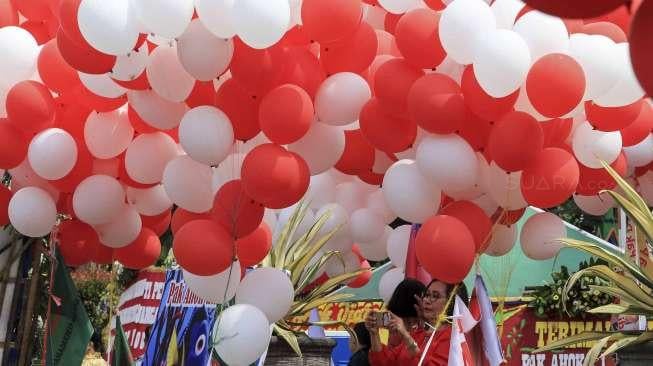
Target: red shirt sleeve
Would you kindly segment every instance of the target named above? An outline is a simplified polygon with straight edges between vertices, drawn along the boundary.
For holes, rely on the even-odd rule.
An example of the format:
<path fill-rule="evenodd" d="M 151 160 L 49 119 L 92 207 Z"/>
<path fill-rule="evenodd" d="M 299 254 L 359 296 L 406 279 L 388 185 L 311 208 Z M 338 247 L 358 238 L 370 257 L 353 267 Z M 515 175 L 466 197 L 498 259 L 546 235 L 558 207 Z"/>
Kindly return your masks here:
<path fill-rule="evenodd" d="M 450 346 L 451 334 L 451 327 L 447 327 L 438 332 L 433 340 L 426 357 L 422 366 L 447 366 Z"/>
<path fill-rule="evenodd" d="M 369 352 L 369 362 L 371 366 L 394 366 L 398 365 L 407 366 L 417 366 L 421 357 L 421 353 L 415 356 L 411 356 L 407 347 L 403 342 L 395 347 L 384 346 L 380 352 Z M 447 366 L 451 334 L 451 327 L 446 327 L 436 334 L 428 351 L 422 366 Z M 426 347 L 430 334 L 420 330 L 416 332 L 411 332 L 413 339 L 417 342 L 420 347 Z"/>
<path fill-rule="evenodd" d="M 397 365 L 398 360 L 402 345 L 399 345 L 395 347 L 383 346 L 380 352 L 375 352 L 371 350 L 368 352 L 369 364 L 372 366 L 386 366 Z"/>

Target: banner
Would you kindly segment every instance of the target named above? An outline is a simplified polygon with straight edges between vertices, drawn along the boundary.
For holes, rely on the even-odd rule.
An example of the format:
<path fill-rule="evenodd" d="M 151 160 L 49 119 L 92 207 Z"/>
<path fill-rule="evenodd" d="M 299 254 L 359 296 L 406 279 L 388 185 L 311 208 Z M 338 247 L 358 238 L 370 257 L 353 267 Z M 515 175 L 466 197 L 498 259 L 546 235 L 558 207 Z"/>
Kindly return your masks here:
<path fill-rule="evenodd" d="M 156 318 L 151 330 L 142 364 L 146 366 L 185 366 L 204 366 L 211 363 L 211 333 L 216 311 L 216 304 L 207 304 L 201 299 L 192 293 L 185 284 L 181 270 L 171 270 L 166 272 L 166 280 Z"/>
<path fill-rule="evenodd" d="M 120 297 L 118 305 L 118 312 L 131 354 L 135 360 L 141 358 L 145 352 L 145 347 L 148 336 L 148 329 L 154 324 L 163 293 L 166 279 L 166 275 L 165 271 L 141 271 L 136 279 L 135 283 L 125 290 Z M 115 319 L 112 323 L 111 335 L 115 335 Z"/>

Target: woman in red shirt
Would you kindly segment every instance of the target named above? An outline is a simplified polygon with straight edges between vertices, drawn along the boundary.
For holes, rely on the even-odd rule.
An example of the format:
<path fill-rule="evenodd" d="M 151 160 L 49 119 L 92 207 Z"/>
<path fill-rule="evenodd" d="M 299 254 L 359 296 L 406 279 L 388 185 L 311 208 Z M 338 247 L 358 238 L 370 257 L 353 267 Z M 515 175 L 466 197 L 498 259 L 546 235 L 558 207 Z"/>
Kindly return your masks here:
<path fill-rule="evenodd" d="M 395 346 L 385 346 L 380 342 L 379 330 L 377 321 L 378 313 L 372 312 L 366 317 L 366 325 L 370 333 L 371 341 L 371 348 L 369 354 L 369 361 L 371 366 L 417 366 L 424 352 L 423 366 L 447 366 L 451 333 L 451 326 L 447 323 L 443 323 L 436 331 L 430 344 L 428 342 L 433 331 L 431 327 L 437 324 L 438 318 L 447 304 L 447 300 L 456 286 L 435 280 L 430 283 L 421 299 L 417 299 L 417 309 L 423 321 L 422 325 L 408 329 L 400 318 L 390 312 L 391 319 L 388 325 L 388 329 L 399 334 L 401 338 L 401 343 Z M 465 286 L 461 283 L 458 287 L 458 293 L 466 302 L 467 294 Z M 447 310 L 447 314 L 451 315 L 453 308 L 453 300 Z"/>

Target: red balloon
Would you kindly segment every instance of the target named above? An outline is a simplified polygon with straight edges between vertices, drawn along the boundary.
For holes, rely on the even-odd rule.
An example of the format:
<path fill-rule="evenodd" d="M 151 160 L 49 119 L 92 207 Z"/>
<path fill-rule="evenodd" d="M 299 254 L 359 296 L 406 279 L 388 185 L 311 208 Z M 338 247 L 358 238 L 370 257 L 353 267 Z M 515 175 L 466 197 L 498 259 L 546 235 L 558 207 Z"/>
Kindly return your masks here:
<path fill-rule="evenodd" d="M 324 44 L 321 46 L 320 59 L 327 73 L 332 74 L 340 72 L 353 72 L 358 73 L 363 71 L 368 68 L 375 58 L 378 47 L 378 42 L 375 30 L 367 22 L 361 22 L 360 26 L 351 37 L 340 41 L 336 43 Z"/>
<path fill-rule="evenodd" d="M 605 169 L 592 169 L 580 164 L 579 181 L 576 192 L 581 195 L 595 195 L 604 190 L 613 189 L 617 186 L 616 182 Z M 622 152 L 614 162 L 610 165 L 620 176 L 625 176 L 627 169 L 627 161 L 624 153 Z"/>
<path fill-rule="evenodd" d="M 161 253 L 161 243 L 159 238 L 156 233 L 147 227 L 143 227 L 137 238 L 127 246 L 115 249 L 114 254 L 115 259 L 122 263 L 127 268 L 136 270 L 140 270 L 146 268 L 155 264 Z M 195 254 L 201 256 L 201 253 Z"/>
<path fill-rule="evenodd" d="M 494 126 L 494 122 L 479 117 L 468 110 L 467 117 L 464 124 L 460 127 L 459 135 L 465 139 L 475 151 L 481 151 L 479 152 L 487 151 L 486 147 L 489 139 L 490 134 Z"/>
<path fill-rule="evenodd" d="M 607 22 L 612 23 L 616 25 L 626 34 L 630 34 L 630 26 L 632 15 L 636 14 L 637 11 L 643 0 L 634 0 L 626 2 L 625 6 L 621 6 L 608 13 L 601 15 L 601 16 L 585 20 L 586 23 L 601 22 Z M 630 4 L 628 7 L 628 3 Z"/>
<path fill-rule="evenodd" d="M 366 260 L 362 260 L 360 263 L 360 270 L 365 270 L 363 272 L 349 282 L 347 286 L 351 288 L 360 288 L 368 284 L 368 283 L 372 277 L 372 273 L 370 263 Z"/>
<path fill-rule="evenodd" d="M 653 128 L 653 111 L 649 102 L 643 102 L 639 113 L 636 119 L 628 126 L 620 131 L 622 138 L 622 143 L 624 147 L 636 145 L 647 137 Z"/>
<path fill-rule="evenodd" d="M 11 26 L 18 26 L 19 18 L 17 10 L 13 4 L 13 0 L 0 0 L 0 27 Z"/>
<path fill-rule="evenodd" d="M 449 134 L 458 131 L 465 122 L 467 115 L 467 109 L 458 84 L 452 79 L 444 74 L 432 73 L 423 76 L 416 80 L 411 87 L 407 96 L 407 101 L 408 111 L 413 121 L 428 132 L 440 134 Z"/>
<path fill-rule="evenodd" d="M 481 118 L 492 121 L 497 120 L 507 113 L 512 111 L 519 94 L 518 90 L 507 96 L 500 98 L 495 98 L 486 93 L 482 88 L 476 79 L 473 69 L 473 65 L 469 65 L 465 69 L 462 76 L 461 89 L 466 104 L 471 111 Z"/>
<path fill-rule="evenodd" d="M 644 0 L 632 19 L 629 40 L 630 53 L 632 66 L 639 83 L 648 95 L 653 95 L 653 69 L 650 67 L 653 63 L 653 52 L 651 46 L 653 39 L 653 2 Z"/>
<path fill-rule="evenodd" d="M 235 80 L 246 90 L 248 95 L 253 95 L 261 99 L 269 90 L 281 84 L 280 71 L 283 61 L 283 54 L 279 49 L 281 45 L 278 44 L 270 48 L 262 49 L 254 49 L 248 46 L 237 37 L 234 37 L 234 52 L 230 66 L 230 70 L 233 80 Z"/>
<path fill-rule="evenodd" d="M 548 121 L 540 122 L 540 126 L 542 127 L 543 135 L 543 147 L 561 147 L 566 145 L 565 141 L 569 136 L 572 130 L 573 124 L 573 119 L 569 118 L 570 119 L 553 119 Z"/>
<path fill-rule="evenodd" d="M 65 130 L 77 139 L 84 142 L 84 128 L 86 120 L 92 111 L 91 109 L 78 103 L 77 98 L 73 98 L 77 93 L 68 93 L 57 98 L 56 97 L 57 107 L 56 117 L 54 126 Z"/>
<path fill-rule="evenodd" d="M 434 10 L 443 10 L 446 6 L 446 4 L 441 0 L 424 0 L 424 3 L 430 8 Z"/>
<path fill-rule="evenodd" d="M 267 207 L 275 209 L 288 207 L 297 202 L 303 197 L 308 188 L 310 177 L 308 166 L 302 157 L 278 145 L 272 144 L 261 144 L 247 154 L 242 164 L 241 173 L 243 187 L 248 196 Z"/>
<path fill-rule="evenodd" d="M 393 34 L 395 33 L 398 22 L 403 15 L 404 14 L 395 14 L 387 12 L 385 16 L 384 23 L 384 30 L 390 33 Z"/>
<path fill-rule="evenodd" d="M 57 37 L 57 45 L 61 55 L 68 64 L 79 71 L 90 74 L 104 74 L 111 71 L 116 61 L 116 56 L 108 55 L 94 49 L 86 43 L 78 44 L 68 38 L 61 27 L 58 32 Z"/>
<path fill-rule="evenodd" d="M 172 215 L 171 209 L 169 209 L 158 215 L 152 216 L 141 215 L 142 225 L 150 229 L 155 232 L 157 236 L 161 236 L 167 231 L 170 226 Z"/>
<path fill-rule="evenodd" d="M 543 135 L 542 128 L 537 120 L 528 114 L 521 112 L 511 112 L 506 115 L 495 125 L 490 134 L 488 142 L 488 150 L 490 155 L 500 168 L 508 172 L 514 172 L 522 170 L 528 166 L 542 150 L 543 144 Z"/>
<path fill-rule="evenodd" d="M 184 225 L 177 233 L 174 237 L 173 244 L 173 252 L 178 264 L 186 270 L 196 275 L 203 276 L 209 276 L 217 274 L 225 270 L 231 265 L 234 255 L 234 248 L 235 244 L 233 239 L 225 229 L 210 220 L 195 220 Z"/>
<path fill-rule="evenodd" d="M 375 173 L 372 171 L 367 171 L 369 172 L 365 172 L 358 174 L 358 178 L 362 181 L 368 184 L 376 186 L 380 186 L 382 183 L 384 176 L 384 174 L 379 174 Z"/>
<path fill-rule="evenodd" d="M 382 64 L 376 72 L 374 83 L 374 91 L 377 98 L 382 102 L 387 105 L 387 108 L 397 112 L 402 113 L 407 110 L 407 96 L 412 86 L 418 79 L 424 75 L 423 71 L 413 66 L 402 58 L 394 58 Z"/>
<path fill-rule="evenodd" d="M 305 135 L 308 131 L 313 120 L 314 112 L 314 108 L 311 98 L 303 89 L 298 86 L 290 84 L 285 84 L 274 89 L 267 94 L 261 102 L 259 109 L 259 121 L 261 129 L 268 139 L 273 142 L 280 144 L 289 144 L 296 141 Z"/>
<path fill-rule="evenodd" d="M 596 17 L 607 13 L 625 4 L 626 0 L 577 0 L 573 1 L 563 0 L 526 0 L 523 2 L 536 9 L 549 14 L 563 18 L 569 18 L 578 19 Z"/>
<path fill-rule="evenodd" d="M 433 278 L 446 283 L 453 284 L 461 282 L 468 274 L 474 262 L 476 251 L 473 236 L 465 224 L 458 219 L 448 215 L 436 215 L 427 220 L 418 231 L 415 242 L 417 259 L 424 268 Z"/>
<path fill-rule="evenodd" d="M 10 223 L 8 212 L 8 206 L 12 196 L 12 192 L 8 188 L 2 184 L 0 184 L 0 226 L 4 226 Z"/>
<path fill-rule="evenodd" d="M 30 141 L 24 132 L 15 127 L 9 120 L 0 117 L 0 169 L 9 169 L 14 168 L 21 164 L 26 158 L 28 146 Z"/>
<path fill-rule="evenodd" d="M 563 203 L 573 195 L 577 188 L 579 181 L 579 165 L 572 154 L 563 149 L 555 148 L 545 148 L 538 155 L 532 163 L 524 169 L 521 178 L 521 190 L 526 201 L 531 205 L 542 208 L 547 208 L 554 207 Z"/>
<path fill-rule="evenodd" d="M 15 7 L 25 18 L 35 21 L 42 21 L 47 19 L 52 16 L 47 0 L 12 0 Z"/>
<path fill-rule="evenodd" d="M 258 228 L 248 235 L 241 238 L 236 241 L 237 254 L 241 264 L 241 266 L 246 267 L 257 265 L 268 255 L 272 247 L 272 233 L 267 224 L 262 222 Z"/>
<path fill-rule="evenodd" d="M 208 213 L 197 214 L 183 209 L 184 208 L 177 207 L 174 212 L 172 216 L 171 223 L 171 230 L 174 235 L 178 234 L 177 233 L 186 223 L 197 220 L 211 220 L 211 216 L 210 212 Z"/>
<path fill-rule="evenodd" d="M 61 192 L 72 193 L 81 182 L 82 181 L 93 174 L 93 158 L 87 148 L 85 143 L 81 140 L 76 140 L 77 144 L 77 160 L 72 170 L 65 176 L 57 180 L 50 181 L 51 184 Z"/>
<path fill-rule="evenodd" d="M 211 213 L 212 219 L 224 228 L 227 232 L 231 234 L 236 238 L 242 238 L 252 233 L 261 224 L 265 209 L 261 204 L 255 201 L 244 191 L 242 181 L 240 180 L 233 180 L 224 184 L 219 190 L 215 196 Z"/>
<path fill-rule="evenodd" d="M 107 265 L 113 263 L 113 248 L 108 247 L 99 243 L 95 248 L 95 252 L 93 256 L 92 261 L 98 264 L 102 264 Z"/>
<path fill-rule="evenodd" d="M 440 214 L 455 217 L 465 224 L 473 236 L 476 250 L 476 253 L 480 253 L 484 252 L 489 242 L 490 234 L 492 227 L 492 223 L 489 218 L 479 206 L 469 201 L 456 201 L 444 207 Z"/>
<path fill-rule="evenodd" d="M 602 107 L 590 101 L 585 102 L 585 108 L 587 120 L 594 127 L 598 130 L 608 132 L 621 130 L 627 127 L 636 120 L 642 110 L 643 99 L 641 99 L 633 103 L 625 106 L 615 107 Z"/>
<path fill-rule="evenodd" d="M 326 2 L 322 0 L 306 0 L 302 3 L 301 10 L 301 14 L 302 24 L 306 32 L 312 40 L 322 43 L 328 43 L 351 37 L 358 27 L 363 16 L 361 0 L 333 0 Z"/>
<path fill-rule="evenodd" d="M 80 4 L 82 0 L 61 0 L 60 3 L 58 17 L 60 21 L 61 28 L 67 38 L 71 40 L 75 44 L 79 46 L 88 45 L 79 28 L 77 16 Z"/>
<path fill-rule="evenodd" d="M 339 160 L 334 167 L 345 174 L 356 175 L 372 170 L 375 158 L 375 149 L 365 138 L 360 129 L 355 130 L 349 130 L 345 131 L 345 148 L 343 153 Z"/>
<path fill-rule="evenodd" d="M 434 68 L 440 64 L 444 59 L 446 54 L 440 42 L 438 29 L 440 18 L 440 14 L 432 9 L 414 9 L 404 14 L 399 20 L 395 29 L 395 34 L 397 45 L 403 56 L 411 63 L 415 66 L 421 69 L 429 69 Z"/>
<path fill-rule="evenodd" d="M 130 178 L 126 170 L 125 163 L 125 152 L 119 156 L 120 162 L 118 172 L 118 176 L 117 178 L 121 183 L 134 188 L 138 188 L 142 189 L 154 187 L 157 184 L 143 184 L 135 181 Z"/>
<path fill-rule="evenodd" d="M 107 98 L 97 95 L 86 88 L 85 86 L 81 85 L 76 92 L 78 97 L 79 102 L 85 106 L 97 112 L 109 112 L 115 110 L 119 108 L 127 103 L 127 97 L 126 95 L 116 98 Z"/>
<path fill-rule="evenodd" d="M 20 27 L 29 32 L 33 36 L 36 41 L 38 45 L 42 45 L 46 43 L 53 38 L 49 32 L 48 24 L 42 21 L 28 20 L 20 24 Z"/>
<path fill-rule="evenodd" d="M 158 129 L 152 126 L 142 119 L 131 105 L 128 104 L 127 108 L 128 116 L 129 120 L 135 131 L 141 134 L 152 133 L 159 131 Z"/>
<path fill-rule="evenodd" d="M 400 52 L 396 43 L 395 36 L 383 30 L 375 29 L 377 40 L 378 45 L 377 50 L 377 55 L 389 55 L 395 57 L 401 57 L 401 52 Z"/>
<path fill-rule="evenodd" d="M 374 80 L 379 67 L 386 62 L 396 57 L 389 55 L 377 55 L 372 63 L 369 68 L 360 74 L 363 77 L 367 80 L 370 90 L 374 91 Z"/>
<path fill-rule="evenodd" d="M 310 47 L 311 43 L 311 39 L 303 25 L 295 25 L 289 30 L 285 34 L 280 42 L 284 46 L 295 46 Z"/>
<path fill-rule="evenodd" d="M 238 140 L 246 141 L 257 135 L 260 131 L 258 116 L 258 111 L 261 100 L 254 95 L 248 94 L 245 90 L 236 80 L 232 78 L 224 82 L 217 91 L 216 98 L 216 104 L 229 118 L 233 126 L 235 138 Z"/>
<path fill-rule="evenodd" d="M 98 236 L 95 230 L 89 225 L 78 220 L 67 220 L 60 223 L 57 237 L 59 241 L 59 248 L 67 265 L 75 267 L 86 263 L 93 260 L 97 246 L 100 245 Z"/>
<path fill-rule="evenodd" d="M 310 95 L 311 99 L 314 99 L 316 93 L 321 84 L 326 78 L 326 73 L 317 57 L 309 50 L 303 47 L 284 47 L 281 52 L 283 58 L 282 69 L 280 72 L 280 78 L 283 84 L 294 84 L 302 88 Z"/>
<path fill-rule="evenodd" d="M 194 87 L 185 102 L 189 108 L 193 108 L 206 105 L 211 106 L 215 105 L 215 91 L 212 80 L 204 82 L 200 81 L 196 81 Z"/>
<path fill-rule="evenodd" d="M 582 33 L 586 34 L 595 35 L 602 35 L 612 39 L 615 43 L 619 43 L 628 42 L 626 34 L 620 27 L 615 24 L 609 22 L 601 21 L 587 24 L 583 26 Z"/>
<path fill-rule="evenodd" d="M 147 78 L 147 74 L 144 70 L 140 75 L 136 77 L 132 80 L 126 81 L 119 80 L 112 78 L 112 80 L 122 87 L 132 90 L 147 90 L 151 88 L 149 81 Z"/>
<path fill-rule="evenodd" d="M 359 119 L 361 132 L 368 142 L 377 149 L 389 153 L 394 153 L 403 151 L 409 149 L 413 144 L 415 140 L 417 132 L 417 125 L 412 121 L 391 114 L 386 110 L 382 106 L 377 98 L 372 98 L 365 104 L 360 113 Z"/>
<path fill-rule="evenodd" d="M 544 116 L 551 118 L 560 117 L 572 111 L 582 100 L 586 86 L 584 71 L 578 62 L 570 56 L 554 53 L 541 57 L 532 65 L 527 77 L 525 85 L 528 97 L 535 109 Z"/>
<path fill-rule="evenodd" d="M 42 84 L 38 82 L 30 80 L 26 80 L 15 85 L 8 91 L 6 102 L 6 110 L 8 118 L 13 125 L 25 132 L 31 134 L 37 133 L 53 125 L 55 117 L 55 102 L 49 90 Z"/>
<path fill-rule="evenodd" d="M 39 74 L 45 85 L 50 89 L 60 94 L 64 93 L 72 89 L 81 84 L 77 71 L 67 64 L 61 55 L 58 48 L 55 40 L 51 40 L 44 45 L 40 52 L 37 65 Z"/>
<path fill-rule="evenodd" d="M 516 210 L 508 211 L 502 208 L 498 208 L 495 214 L 499 219 L 500 217 L 499 223 L 503 225 L 510 226 L 517 223 L 523 216 L 526 210 L 526 208 Z M 494 220 L 494 214 L 493 217 Z"/>

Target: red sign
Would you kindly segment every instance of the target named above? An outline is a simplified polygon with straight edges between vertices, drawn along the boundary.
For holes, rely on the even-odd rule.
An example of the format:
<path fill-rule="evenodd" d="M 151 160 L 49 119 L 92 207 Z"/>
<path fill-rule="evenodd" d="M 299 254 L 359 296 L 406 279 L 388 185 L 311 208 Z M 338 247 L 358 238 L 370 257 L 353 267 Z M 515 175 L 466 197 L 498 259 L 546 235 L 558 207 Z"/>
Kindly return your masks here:
<path fill-rule="evenodd" d="M 119 301 L 118 308 L 120 318 L 131 352 L 133 359 L 141 358 L 144 354 L 147 341 L 147 330 L 155 321 L 160 302 L 165 284 L 165 271 L 141 271 L 134 284 L 129 287 L 121 296 Z"/>

